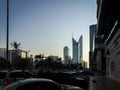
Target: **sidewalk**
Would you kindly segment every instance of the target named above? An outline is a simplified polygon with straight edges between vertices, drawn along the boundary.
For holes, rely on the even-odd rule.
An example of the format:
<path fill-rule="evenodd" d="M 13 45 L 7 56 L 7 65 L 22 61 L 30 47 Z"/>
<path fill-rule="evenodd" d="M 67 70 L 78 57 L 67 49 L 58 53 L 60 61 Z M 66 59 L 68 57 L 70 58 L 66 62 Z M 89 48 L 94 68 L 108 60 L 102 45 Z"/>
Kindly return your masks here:
<path fill-rule="evenodd" d="M 120 82 L 117 81 L 107 77 L 103 76 L 96 76 L 94 77 L 90 77 L 90 86 L 89 90 L 120 90 Z M 93 81 L 94 79 L 94 83 Z"/>

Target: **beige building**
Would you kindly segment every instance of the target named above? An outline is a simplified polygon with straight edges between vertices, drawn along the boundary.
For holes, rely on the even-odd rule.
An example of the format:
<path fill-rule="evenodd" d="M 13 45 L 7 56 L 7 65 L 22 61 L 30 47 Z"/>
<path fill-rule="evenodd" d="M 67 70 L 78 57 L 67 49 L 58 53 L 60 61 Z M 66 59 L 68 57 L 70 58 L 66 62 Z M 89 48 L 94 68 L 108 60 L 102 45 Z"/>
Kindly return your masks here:
<path fill-rule="evenodd" d="M 106 66 L 107 64 L 106 68 L 107 66 L 106 75 L 108 76 L 115 79 L 120 81 L 120 28 L 119 28 L 112 37 L 111 40 L 107 43 L 106 48 Z"/>
<path fill-rule="evenodd" d="M 21 50 L 15 51 L 17 50 L 9 50 L 9 59 L 11 63 L 14 61 L 16 57 L 27 58 L 27 51 Z"/>
<path fill-rule="evenodd" d="M 0 57 L 7 59 L 6 58 L 6 49 L 4 48 L 0 48 Z"/>
<path fill-rule="evenodd" d="M 22 58 L 27 58 L 28 56 L 27 57 L 28 52 L 23 50 L 17 50 L 19 51 L 13 50 L 9 50 L 8 55 L 8 61 L 9 59 L 11 64 L 15 59 L 16 57 L 20 56 Z M 1 57 L 6 59 L 6 48 L 0 48 L 0 57 Z"/>

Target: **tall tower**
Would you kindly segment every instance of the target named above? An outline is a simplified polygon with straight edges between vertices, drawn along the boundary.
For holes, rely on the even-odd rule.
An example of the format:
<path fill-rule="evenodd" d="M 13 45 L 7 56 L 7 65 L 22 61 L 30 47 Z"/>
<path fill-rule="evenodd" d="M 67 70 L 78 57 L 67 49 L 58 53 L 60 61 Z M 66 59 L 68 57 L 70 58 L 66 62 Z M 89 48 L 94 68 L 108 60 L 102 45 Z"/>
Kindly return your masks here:
<path fill-rule="evenodd" d="M 73 56 L 72 63 L 74 64 L 78 63 L 78 43 L 73 37 L 72 40 L 72 44 L 73 52 Z"/>
<path fill-rule="evenodd" d="M 64 55 L 64 60 L 65 64 L 70 64 L 70 51 L 68 47 L 66 45 L 64 48 L 64 53 L 63 57 Z"/>
<path fill-rule="evenodd" d="M 89 66 L 91 69 L 94 68 L 94 64 L 93 66 L 94 63 L 93 58 L 93 54 L 95 42 L 96 32 L 96 24 L 92 25 L 90 25 L 90 45 L 89 58 Z"/>
<path fill-rule="evenodd" d="M 90 28 L 90 51 L 93 51 L 94 47 L 95 39 L 96 25 L 95 23 L 95 25 L 91 25 Z"/>
<path fill-rule="evenodd" d="M 81 63 L 82 65 L 83 59 L 83 36 L 81 35 L 78 42 L 73 38 L 72 39 L 73 54 L 73 64 L 76 64 Z"/>
<path fill-rule="evenodd" d="M 79 63 L 82 63 L 83 61 L 83 36 L 81 35 L 78 42 L 78 59 Z"/>

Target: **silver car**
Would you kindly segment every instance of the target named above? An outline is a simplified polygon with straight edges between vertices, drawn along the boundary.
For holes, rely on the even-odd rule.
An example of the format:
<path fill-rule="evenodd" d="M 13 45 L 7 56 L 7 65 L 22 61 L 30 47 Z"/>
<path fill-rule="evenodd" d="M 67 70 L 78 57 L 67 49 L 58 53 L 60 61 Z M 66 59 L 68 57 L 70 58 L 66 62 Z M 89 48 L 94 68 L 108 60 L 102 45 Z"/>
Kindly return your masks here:
<path fill-rule="evenodd" d="M 5 86 L 17 81 L 20 80 L 28 78 L 33 78 L 33 75 L 30 71 L 26 70 L 4 70 L 0 71 L 0 88 L 6 87 Z"/>
<path fill-rule="evenodd" d="M 0 70 L 0 90 L 1 90 L 2 85 L 3 86 L 6 75 L 8 71 L 9 70 Z"/>
<path fill-rule="evenodd" d="M 63 85 L 59 84 L 54 81 L 49 79 L 39 78 L 30 78 L 32 79 L 27 79 L 18 81 L 6 86 L 7 87 L 2 88 L 2 90 L 85 90 L 81 88 L 76 86 L 68 85 Z"/>

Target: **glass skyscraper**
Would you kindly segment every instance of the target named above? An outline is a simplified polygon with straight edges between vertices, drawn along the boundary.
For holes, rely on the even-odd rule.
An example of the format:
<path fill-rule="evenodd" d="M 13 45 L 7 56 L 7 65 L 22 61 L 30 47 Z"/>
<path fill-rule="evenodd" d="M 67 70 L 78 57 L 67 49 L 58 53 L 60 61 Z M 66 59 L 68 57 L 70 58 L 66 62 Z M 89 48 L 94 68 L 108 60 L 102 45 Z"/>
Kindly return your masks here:
<path fill-rule="evenodd" d="M 90 25 L 89 30 L 89 32 L 90 36 L 89 34 L 90 38 L 89 37 L 90 41 L 89 39 L 90 43 L 89 45 L 90 45 L 89 58 L 89 66 L 92 70 L 94 67 L 94 65 L 93 65 L 95 61 L 94 62 L 93 57 L 94 53 L 93 53 L 95 46 L 93 45 L 95 45 L 96 31 L 96 24 L 92 24 L 94 25 Z"/>
<path fill-rule="evenodd" d="M 96 32 L 96 24 L 92 24 L 94 25 L 90 25 L 90 51 L 93 51 L 94 49 L 95 38 Z"/>
<path fill-rule="evenodd" d="M 73 38 L 72 37 L 72 42 L 73 52 L 73 56 L 72 63 L 75 64 L 82 63 L 83 59 L 83 36 L 81 34 L 79 41 L 78 42 Z"/>
<path fill-rule="evenodd" d="M 74 64 L 78 63 L 78 43 L 73 37 L 72 39 L 73 51 L 73 56 L 72 63 Z"/>
<path fill-rule="evenodd" d="M 83 36 L 81 35 L 78 42 L 78 62 L 81 63 L 83 62 Z"/>

